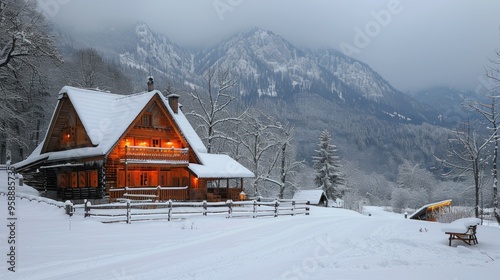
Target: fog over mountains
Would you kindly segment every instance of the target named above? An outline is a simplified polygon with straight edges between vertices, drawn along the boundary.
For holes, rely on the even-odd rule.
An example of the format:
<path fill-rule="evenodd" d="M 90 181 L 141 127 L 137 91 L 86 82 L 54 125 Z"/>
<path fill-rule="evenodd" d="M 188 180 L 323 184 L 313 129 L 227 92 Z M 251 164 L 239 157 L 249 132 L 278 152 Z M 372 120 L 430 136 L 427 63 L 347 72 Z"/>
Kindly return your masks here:
<path fill-rule="evenodd" d="M 410 96 L 397 90 L 366 64 L 333 49 L 307 49 L 297 47 L 273 32 L 256 28 L 237 33 L 216 45 L 205 49 L 191 49 L 180 46 L 170 40 L 167 35 L 155 33 L 143 22 L 131 27 L 116 28 L 108 32 L 61 35 L 60 46 L 61 50 L 91 47 L 97 49 L 104 57 L 120 63 L 125 71 L 130 73 L 136 91 L 144 89 L 146 76 L 151 74 L 155 77 L 160 90 L 168 84 L 177 88 L 183 99 L 182 92 L 204 87 L 203 75 L 211 67 L 217 66 L 228 67 L 239 80 L 234 90 L 246 106 L 255 106 L 295 126 L 295 136 L 299 158 L 309 161 L 317 143 L 319 132 L 324 129 L 330 130 L 344 160 L 356 162 L 370 171 L 375 171 L 392 177 L 399 164 L 406 159 L 430 168 L 434 165 L 434 154 L 443 154 L 449 127 L 459 121 L 463 93 L 451 90 L 429 90 Z M 431 98 L 441 98 L 439 104 L 427 101 Z M 450 110 L 443 110 L 441 106 L 449 102 Z"/>

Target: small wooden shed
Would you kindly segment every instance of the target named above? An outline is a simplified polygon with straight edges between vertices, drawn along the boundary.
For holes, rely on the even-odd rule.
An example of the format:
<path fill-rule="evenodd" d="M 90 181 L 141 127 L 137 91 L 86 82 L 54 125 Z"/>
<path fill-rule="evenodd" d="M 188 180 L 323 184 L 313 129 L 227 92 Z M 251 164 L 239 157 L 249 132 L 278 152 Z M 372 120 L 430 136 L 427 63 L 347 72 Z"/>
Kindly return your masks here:
<path fill-rule="evenodd" d="M 293 199 L 296 200 L 305 201 L 309 201 L 310 205 L 312 205 L 328 207 L 328 198 L 326 194 L 323 190 L 318 190 L 312 189 L 314 190 L 299 190 L 294 194 Z"/>

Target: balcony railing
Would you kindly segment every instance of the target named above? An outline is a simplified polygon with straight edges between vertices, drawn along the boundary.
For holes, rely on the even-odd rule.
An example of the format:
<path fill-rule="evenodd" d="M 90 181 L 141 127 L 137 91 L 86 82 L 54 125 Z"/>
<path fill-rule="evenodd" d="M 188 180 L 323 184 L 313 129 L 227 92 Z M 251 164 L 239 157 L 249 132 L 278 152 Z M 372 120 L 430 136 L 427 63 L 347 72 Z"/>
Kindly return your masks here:
<path fill-rule="evenodd" d="M 109 198 L 111 202 L 117 201 L 117 200 L 122 198 L 134 200 L 145 200 L 149 199 L 155 201 L 166 201 L 170 199 L 172 200 L 183 201 L 189 200 L 189 190 L 187 186 L 183 187 L 163 187 L 159 186 L 157 187 L 134 187 L 116 188 L 110 189 L 109 194 Z"/>
<path fill-rule="evenodd" d="M 161 148 L 153 147 L 131 146 L 125 146 L 124 159 L 129 163 L 139 162 L 152 163 L 162 163 L 181 164 L 185 164 L 189 163 L 188 148 L 181 149 L 175 148 Z"/>

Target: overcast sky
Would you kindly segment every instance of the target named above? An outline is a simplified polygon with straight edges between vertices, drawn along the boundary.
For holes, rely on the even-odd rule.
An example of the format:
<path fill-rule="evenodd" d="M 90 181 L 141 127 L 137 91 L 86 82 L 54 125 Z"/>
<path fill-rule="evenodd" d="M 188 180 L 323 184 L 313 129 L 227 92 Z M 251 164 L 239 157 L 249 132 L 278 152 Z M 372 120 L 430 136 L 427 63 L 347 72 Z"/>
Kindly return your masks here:
<path fill-rule="evenodd" d="M 99 29 L 130 22 L 142 21 L 148 24 L 154 31 L 164 33 L 174 42 L 180 45 L 200 47 L 209 46 L 239 31 L 257 27 L 272 31 L 296 45 L 315 48 L 332 47 L 343 51 L 368 64 L 398 89 L 405 91 L 412 91 L 436 85 L 443 85 L 472 90 L 482 86 L 482 78 L 485 72 L 484 68 L 500 46 L 500 1 L 495 0 L 326 0 L 116 0 L 39 0 L 41 9 L 55 22 L 80 29 Z"/>

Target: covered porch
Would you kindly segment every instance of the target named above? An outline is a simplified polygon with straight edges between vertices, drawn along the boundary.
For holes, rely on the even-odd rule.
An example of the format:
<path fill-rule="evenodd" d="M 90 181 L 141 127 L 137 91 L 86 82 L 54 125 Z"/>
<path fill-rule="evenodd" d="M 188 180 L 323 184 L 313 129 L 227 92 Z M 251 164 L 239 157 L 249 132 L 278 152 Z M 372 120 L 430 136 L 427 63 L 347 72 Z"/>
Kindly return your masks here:
<path fill-rule="evenodd" d="M 234 201 L 242 200 L 241 195 L 243 188 L 243 178 L 227 178 L 221 179 L 217 178 L 207 179 L 205 178 L 199 179 L 195 177 L 191 180 L 195 183 L 189 185 L 176 187 L 157 185 L 159 186 L 129 187 L 111 188 L 109 191 L 109 199 L 111 203 L 121 199 L 141 200 L 162 201 L 201 201 L 205 200 L 211 202 L 226 201 L 230 199 Z"/>
<path fill-rule="evenodd" d="M 225 201 L 229 200 L 237 201 L 244 200 L 244 197 L 241 197 L 241 193 L 243 192 L 243 178 L 226 178 L 222 179 L 215 178 L 211 179 L 207 179 L 207 187 L 206 200 L 210 202 Z"/>
<path fill-rule="evenodd" d="M 253 178 L 255 175 L 249 170 L 229 156 L 221 154 L 200 154 L 200 160 L 202 164 L 198 164 L 190 163 L 188 167 L 191 172 L 198 178 L 199 182 L 198 187 L 205 192 L 204 196 L 204 200 L 211 201 L 225 201 L 230 199 L 234 201 L 243 200 L 240 196 L 244 189 L 244 178 Z"/>

